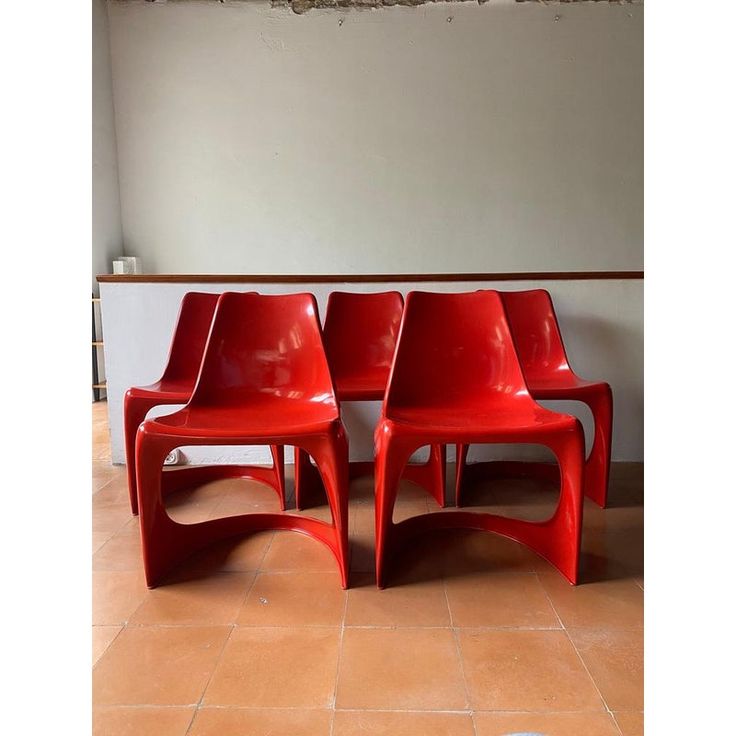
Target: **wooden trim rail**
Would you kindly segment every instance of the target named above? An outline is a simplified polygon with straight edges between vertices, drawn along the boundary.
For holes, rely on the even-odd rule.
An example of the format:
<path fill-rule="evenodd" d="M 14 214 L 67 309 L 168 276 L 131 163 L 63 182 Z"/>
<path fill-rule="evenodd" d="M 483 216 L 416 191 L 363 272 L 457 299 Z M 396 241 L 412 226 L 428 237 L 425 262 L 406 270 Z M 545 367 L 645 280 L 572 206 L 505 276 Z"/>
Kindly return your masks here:
<path fill-rule="evenodd" d="M 489 281 L 537 281 L 570 280 L 621 280 L 644 279 L 644 271 L 569 271 L 567 272 L 522 272 L 486 273 L 399 274 L 289 274 L 279 275 L 257 274 L 134 274 L 119 275 L 103 274 L 97 276 L 98 283 L 374 283 L 403 282 L 466 282 Z"/>

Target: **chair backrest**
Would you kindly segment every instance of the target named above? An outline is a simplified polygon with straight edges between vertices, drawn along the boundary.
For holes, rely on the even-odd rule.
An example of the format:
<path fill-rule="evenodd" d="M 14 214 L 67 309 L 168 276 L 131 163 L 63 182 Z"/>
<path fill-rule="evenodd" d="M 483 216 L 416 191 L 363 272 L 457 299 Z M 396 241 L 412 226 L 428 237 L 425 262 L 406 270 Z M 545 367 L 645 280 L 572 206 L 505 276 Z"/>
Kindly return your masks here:
<path fill-rule="evenodd" d="M 503 394 L 519 397 L 529 395 L 516 353 L 500 296 L 497 291 L 483 290 L 469 293 L 448 293 L 410 292 L 407 297 L 383 410 L 392 406 L 474 405 L 485 398 Z"/>
<path fill-rule="evenodd" d="M 502 297 L 518 354 L 527 380 L 531 382 L 549 377 L 556 373 L 570 371 L 569 365 L 550 294 L 546 290 L 538 289 L 516 292 L 503 292 Z"/>
<path fill-rule="evenodd" d="M 167 363 L 162 376 L 162 380 L 189 381 L 193 384 L 198 374 L 205 346 L 212 322 L 213 316 L 220 294 L 188 292 L 183 297 L 173 335 Z"/>
<path fill-rule="evenodd" d="M 197 382 L 190 403 L 207 405 L 224 403 L 243 404 L 266 396 L 323 403 L 334 406 L 338 416 L 337 403 L 323 345 L 316 301 L 312 294 L 261 295 L 253 293 L 225 292 L 219 299 Z"/>
<path fill-rule="evenodd" d="M 378 390 L 385 388 L 394 352 L 403 309 L 403 298 L 399 292 L 361 293 L 336 292 L 331 293 L 328 300 L 323 332 L 325 347 L 333 377 L 339 387 L 340 379 L 344 377 L 361 376 L 368 377 Z"/>

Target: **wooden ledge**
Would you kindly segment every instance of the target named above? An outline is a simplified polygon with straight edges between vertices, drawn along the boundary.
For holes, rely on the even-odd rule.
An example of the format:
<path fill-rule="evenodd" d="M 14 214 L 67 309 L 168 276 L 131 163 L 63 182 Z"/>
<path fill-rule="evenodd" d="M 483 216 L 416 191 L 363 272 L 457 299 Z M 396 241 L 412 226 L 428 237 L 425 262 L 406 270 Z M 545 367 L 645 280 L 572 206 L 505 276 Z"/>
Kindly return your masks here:
<path fill-rule="evenodd" d="M 103 274 L 97 276 L 98 283 L 272 283 L 276 284 L 289 283 L 380 283 L 425 282 L 523 281 L 586 280 L 621 280 L 644 279 L 644 271 L 569 271 L 567 272 L 526 272 L 480 273 L 404 274 L 287 274 L 283 275 L 253 274 L 134 274 L 119 275 Z"/>

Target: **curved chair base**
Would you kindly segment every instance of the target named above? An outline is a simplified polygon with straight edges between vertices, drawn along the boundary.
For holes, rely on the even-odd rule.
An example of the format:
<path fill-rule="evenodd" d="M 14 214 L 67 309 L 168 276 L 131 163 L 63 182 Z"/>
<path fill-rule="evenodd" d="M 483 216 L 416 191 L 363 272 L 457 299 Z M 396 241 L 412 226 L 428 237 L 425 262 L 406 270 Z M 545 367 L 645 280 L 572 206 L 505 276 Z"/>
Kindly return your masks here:
<path fill-rule="evenodd" d="M 376 580 L 379 589 L 385 586 L 386 573 L 392 559 L 416 535 L 423 532 L 456 528 L 473 529 L 497 533 L 524 544 L 555 566 L 570 583 L 577 584 L 582 526 L 582 479 L 584 438 L 580 422 L 570 417 L 571 422 L 567 428 L 522 435 L 517 431 L 506 431 L 472 437 L 467 433 L 454 437 L 431 437 L 433 443 L 448 442 L 466 445 L 473 441 L 502 444 L 535 442 L 547 446 L 557 458 L 557 474 L 561 481 L 557 507 L 550 518 L 539 522 L 511 518 L 489 513 L 466 511 L 437 512 L 416 516 L 397 523 L 392 522 L 398 484 L 405 462 L 419 443 L 413 427 L 395 424 L 389 419 L 382 420 L 376 431 Z"/>
<path fill-rule="evenodd" d="M 267 513 L 252 513 L 242 515 L 220 518 L 194 524 L 181 524 L 174 521 L 167 515 L 158 519 L 159 524 L 155 535 L 143 540 L 146 583 L 149 589 L 157 587 L 171 570 L 186 559 L 215 543 L 247 535 L 258 531 L 269 530 L 293 531 L 305 534 L 325 544 L 335 556 L 339 569 L 342 589 L 346 589 L 348 585 L 348 566 L 342 562 L 334 525 L 318 520 L 289 514 Z"/>
<path fill-rule="evenodd" d="M 285 510 L 285 498 L 283 472 L 283 446 L 272 446 L 271 449 L 276 463 L 272 466 L 232 465 L 181 466 L 175 469 L 170 469 L 162 471 L 161 490 L 164 497 L 175 492 L 194 488 L 217 480 L 234 479 L 247 479 L 262 483 L 273 489 L 278 496 L 281 511 Z"/>
<path fill-rule="evenodd" d="M 457 506 L 463 506 L 463 499 L 468 485 L 479 481 L 501 478 L 529 478 L 554 484 L 559 489 L 560 477 L 558 468 L 555 463 L 547 462 L 515 461 L 484 461 L 467 464 L 466 460 L 469 446 L 458 444 L 456 448 L 455 501 Z M 609 456 L 601 458 L 601 451 L 592 452 L 583 467 L 583 482 L 584 494 L 602 508 L 606 508 L 607 502 L 608 481 L 610 470 L 610 445 L 605 449 Z"/>
<path fill-rule="evenodd" d="M 501 535 L 523 544 L 556 567 L 572 585 L 576 585 L 578 580 L 578 560 L 579 550 L 575 547 L 561 547 L 560 543 L 568 534 L 566 524 L 557 514 L 547 521 L 541 522 L 533 522 L 505 517 L 487 513 L 444 511 L 415 516 L 393 525 L 390 533 L 391 541 L 389 554 L 384 556 L 381 574 L 377 580 L 379 589 L 386 587 L 385 572 L 385 561 L 411 543 L 414 538 L 420 534 L 451 529 L 464 529 L 490 532 Z"/>
<path fill-rule="evenodd" d="M 134 389 L 129 389 L 124 398 L 124 434 L 126 458 L 126 468 L 131 509 L 132 515 L 138 515 L 138 505 L 135 449 L 137 431 L 151 409 L 158 406 L 185 404 L 189 397 L 183 396 L 172 397 L 162 396 L 137 396 Z M 272 445 L 271 450 L 274 466 L 208 466 L 205 467 L 240 468 L 239 473 L 219 475 L 217 470 L 212 470 L 212 476 L 202 480 L 195 480 L 187 486 L 184 474 L 176 481 L 169 479 L 169 483 L 182 482 L 169 492 L 199 485 L 203 483 L 224 478 L 248 478 L 266 483 L 277 491 L 283 511 L 285 500 L 284 465 L 284 455 L 283 446 Z M 184 468 L 165 472 L 167 474 L 184 472 Z M 195 472 L 192 468 L 193 477 L 206 466 L 195 466 L 199 469 Z"/>
<path fill-rule="evenodd" d="M 446 462 L 446 445 L 430 445 L 430 458 L 424 463 L 406 463 L 401 478 L 413 482 L 429 493 L 441 508 L 445 508 Z M 295 447 L 295 501 L 297 509 L 304 510 L 324 502 L 324 491 L 318 470 L 304 451 Z M 375 467 L 373 461 L 356 461 L 348 463 L 350 480 L 374 474 Z"/>
<path fill-rule="evenodd" d="M 556 490 L 560 490 L 560 473 L 559 466 L 553 462 L 505 461 L 486 461 L 467 464 L 466 460 L 468 445 L 457 445 L 457 453 L 458 461 L 456 465 L 455 484 L 455 505 L 461 508 L 464 504 L 464 495 L 469 485 L 484 480 L 518 478 L 527 478 L 554 485 Z"/>
<path fill-rule="evenodd" d="M 613 398 L 610 386 L 604 382 L 578 391 L 567 389 L 546 389 L 535 394 L 535 398 L 551 400 L 575 400 L 586 404 L 590 409 L 594 422 L 593 444 L 583 467 L 583 482 L 584 494 L 602 508 L 606 508 L 610 473 L 613 411 Z M 458 444 L 456 448 L 456 485 L 455 492 L 456 502 L 459 506 L 462 495 L 461 485 L 464 480 L 504 477 L 529 477 L 559 483 L 559 477 L 547 469 L 550 463 L 508 462 L 485 462 L 466 465 L 468 445 Z"/>
<path fill-rule="evenodd" d="M 182 444 L 180 437 L 161 433 L 155 422 L 146 422 L 139 427 L 136 442 L 136 463 L 142 551 L 147 587 L 156 587 L 178 563 L 214 543 L 260 530 L 289 530 L 304 533 L 318 539 L 330 548 L 338 563 L 342 586 L 347 588 L 349 567 L 347 486 L 347 439 L 341 424 L 334 422 L 317 433 L 303 437 L 304 448 L 317 459 L 332 513 L 332 523 L 295 515 L 275 513 L 252 513 L 214 519 L 192 524 L 182 524 L 171 519 L 164 506 L 164 496 L 176 488 L 186 487 L 196 481 L 213 480 L 213 473 L 228 477 L 242 473 L 241 466 L 197 466 L 162 473 L 162 462 L 172 448 Z M 260 436 L 216 437 L 216 444 L 237 445 L 256 444 L 282 448 L 284 444 L 294 445 L 294 436 L 264 437 Z M 188 445 L 209 445 L 214 443 L 209 437 L 187 437 Z"/>

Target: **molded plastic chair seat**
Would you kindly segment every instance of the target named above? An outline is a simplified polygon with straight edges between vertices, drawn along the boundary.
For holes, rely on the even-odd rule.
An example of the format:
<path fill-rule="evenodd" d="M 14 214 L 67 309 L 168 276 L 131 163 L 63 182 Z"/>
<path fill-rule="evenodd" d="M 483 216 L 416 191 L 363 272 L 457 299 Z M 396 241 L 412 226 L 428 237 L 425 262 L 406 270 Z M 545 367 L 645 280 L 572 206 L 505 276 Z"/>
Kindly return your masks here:
<path fill-rule="evenodd" d="M 383 401 L 403 308 L 403 298 L 399 292 L 357 293 L 335 291 L 329 295 L 323 332 L 326 352 L 338 399 L 342 401 Z M 406 466 L 404 477 L 426 489 L 441 507 L 445 506 L 446 450 L 444 445 L 431 447 L 429 459 L 426 463 L 413 463 Z M 304 508 L 319 490 L 319 480 L 305 452 L 296 451 L 295 456 L 296 507 Z M 371 472 L 373 465 L 370 461 L 350 463 L 351 477 L 357 477 Z"/>
<path fill-rule="evenodd" d="M 580 401 L 588 405 L 594 417 L 594 442 L 584 468 L 584 493 L 602 507 L 606 506 L 610 468 L 613 403 L 611 388 L 607 382 L 585 380 L 576 375 L 569 363 L 550 294 L 543 289 L 516 292 L 505 292 L 501 294 L 509 323 L 529 391 L 535 400 L 567 400 Z M 466 466 L 468 447 L 460 444 L 456 452 L 456 502 L 458 506 L 462 503 L 463 478 L 469 476 L 493 476 L 495 470 L 504 475 L 518 475 L 548 479 L 555 478 L 554 469 L 547 463 L 519 462 L 501 462 L 479 463 Z"/>
<path fill-rule="evenodd" d="M 384 395 L 387 377 L 386 373 L 382 371 L 353 375 L 339 375 L 333 377 L 338 398 L 342 401 L 381 401 Z"/>
<path fill-rule="evenodd" d="M 411 292 L 408 296 L 382 413 L 375 435 L 376 451 L 376 577 L 379 588 L 386 585 L 388 561 L 412 541 L 416 534 L 450 528 L 469 528 L 499 533 L 523 543 L 552 563 L 573 585 L 577 582 L 582 524 L 582 472 L 584 443 L 581 423 L 574 417 L 553 412 L 537 404 L 527 391 L 499 294 L 493 290 L 459 294 Z M 559 462 L 561 485 L 559 503 L 553 515 L 544 522 L 532 522 L 485 513 L 452 511 L 423 514 L 394 524 L 393 513 L 400 476 L 409 457 L 419 446 L 449 442 L 525 443 L 534 442 L 550 447 Z"/>
<path fill-rule="evenodd" d="M 183 379 L 181 380 L 161 380 L 146 386 L 137 386 L 129 388 L 129 394 L 134 397 L 139 398 L 149 398 L 174 402 L 186 403 L 191 395 L 194 385 L 194 379 L 191 380 Z"/>
<path fill-rule="evenodd" d="M 601 381 L 589 381 L 569 373 L 561 373 L 553 377 L 536 378 L 530 385 L 530 392 L 538 399 L 558 399 L 563 400 L 572 398 L 572 393 L 588 394 L 597 392 L 608 388 L 609 384 Z"/>
<path fill-rule="evenodd" d="M 185 404 L 189 401 L 195 385 L 215 309 L 220 295 L 211 293 L 189 292 L 183 297 L 173 335 L 167 364 L 160 379 L 149 385 L 131 387 L 126 393 L 124 401 L 124 430 L 129 494 L 132 514 L 138 514 L 135 446 L 137 430 L 149 411 L 156 406 Z M 187 487 L 184 481 L 188 477 L 200 484 L 208 480 L 239 477 L 255 479 L 272 487 L 278 495 L 282 510 L 285 503 L 284 468 L 283 447 L 274 445 L 271 449 L 274 467 L 213 465 L 189 473 L 179 472 L 176 483 L 170 486 L 179 490 Z"/>
<path fill-rule="evenodd" d="M 187 405 L 176 413 L 141 423 L 136 436 L 137 483 L 145 577 L 149 587 L 155 587 L 177 563 L 214 542 L 263 529 L 300 531 L 326 544 L 337 560 L 343 588 L 348 584 L 348 446 L 322 343 L 314 297 L 309 294 L 266 296 L 244 293 L 225 293 L 220 297 L 194 389 Z M 325 487 L 332 516 L 332 523 L 292 514 L 249 513 L 190 524 L 178 524 L 167 514 L 163 501 L 165 495 L 178 485 L 180 473 L 198 480 L 200 468 L 190 468 L 162 473 L 162 463 L 168 452 L 178 445 L 294 445 L 314 456 Z"/>
<path fill-rule="evenodd" d="M 316 433 L 328 430 L 330 425 L 339 418 L 331 409 L 321 404 L 289 399 L 272 398 L 249 403 L 202 407 L 186 407 L 173 414 L 149 420 L 149 432 L 163 432 L 181 437 L 207 436 L 214 431 L 223 437 L 239 437 L 245 434 L 254 435 L 264 438 L 277 438 L 299 432 Z"/>
<path fill-rule="evenodd" d="M 426 433 L 429 437 L 433 434 L 442 435 L 449 431 L 460 433 L 471 436 L 508 435 L 512 433 L 521 437 L 528 435 L 531 441 L 537 432 L 549 430 L 568 429 L 574 425 L 576 420 L 572 416 L 556 413 L 536 404 L 531 404 L 527 401 L 519 402 L 512 401 L 505 404 L 501 402 L 485 411 L 473 405 L 451 407 L 439 406 L 392 408 L 387 419 L 397 425 L 396 430 L 400 432 L 402 423 L 414 426 L 421 422 L 427 422 Z"/>

